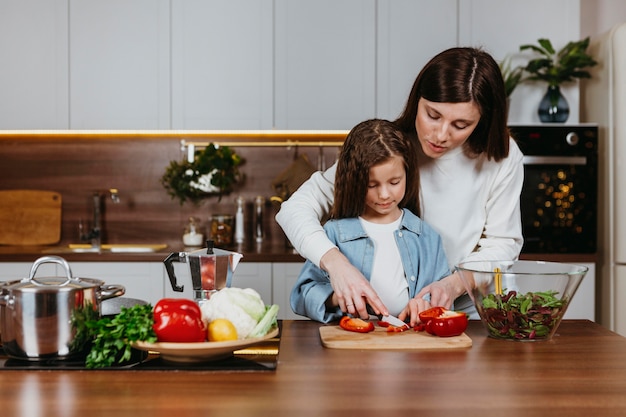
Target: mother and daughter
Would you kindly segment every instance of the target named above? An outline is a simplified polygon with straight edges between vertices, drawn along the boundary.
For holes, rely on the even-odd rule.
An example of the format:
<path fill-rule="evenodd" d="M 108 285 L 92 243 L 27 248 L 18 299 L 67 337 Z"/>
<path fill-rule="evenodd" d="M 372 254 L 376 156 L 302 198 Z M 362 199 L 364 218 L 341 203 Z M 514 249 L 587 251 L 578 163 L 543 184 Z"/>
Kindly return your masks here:
<path fill-rule="evenodd" d="M 393 314 L 413 325 L 418 322 L 418 313 L 433 305 L 464 311 L 476 316 L 461 279 L 453 269 L 458 263 L 471 260 L 516 260 L 523 244 L 520 213 L 520 196 L 523 180 L 522 153 L 508 133 L 504 84 L 498 65 L 488 53 L 476 48 L 450 48 L 431 59 L 417 76 L 402 114 L 395 121 L 371 120 L 361 123 L 350 131 L 336 164 L 326 171 L 313 174 L 281 207 L 276 219 L 296 249 L 307 261 L 291 294 L 293 312 L 324 322 L 336 320 L 346 313 L 366 319 L 371 314 Z M 320 221 L 328 215 L 330 219 L 323 227 Z"/>

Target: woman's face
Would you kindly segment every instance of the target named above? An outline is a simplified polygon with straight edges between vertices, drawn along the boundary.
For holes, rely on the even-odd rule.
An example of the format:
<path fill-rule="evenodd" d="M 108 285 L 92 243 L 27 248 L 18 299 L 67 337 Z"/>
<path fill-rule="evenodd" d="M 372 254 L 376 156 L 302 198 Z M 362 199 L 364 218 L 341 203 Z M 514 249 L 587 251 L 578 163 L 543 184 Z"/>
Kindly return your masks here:
<path fill-rule="evenodd" d="M 450 151 L 464 144 L 480 121 L 480 112 L 476 102 L 447 103 L 432 102 L 420 97 L 418 104 L 417 114 L 415 123 L 418 139 L 424 153 L 431 158 L 438 158 Z"/>

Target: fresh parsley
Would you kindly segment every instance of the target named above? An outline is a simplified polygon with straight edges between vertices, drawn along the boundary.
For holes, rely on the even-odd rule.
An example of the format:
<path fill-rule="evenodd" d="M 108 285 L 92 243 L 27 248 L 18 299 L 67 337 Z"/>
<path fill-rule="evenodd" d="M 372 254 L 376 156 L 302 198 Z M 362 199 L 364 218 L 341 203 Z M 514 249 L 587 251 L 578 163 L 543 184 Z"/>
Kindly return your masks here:
<path fill-rule="evenodd" d="M 131 344 L 136 341 L 143 341 L 152 343 L 157 341 L 156 335 L 153 329 L 153 321 L 152 304 L 122 307 L 120 313 L 112 317 L 99 318 L 93 309 L 87 308 L 74 313 L 73 320 L 76 331 L 75 342 L 90 346 L 85 363 L 88 369 L 109 367 L 130 360 L 132 352 Z"/>

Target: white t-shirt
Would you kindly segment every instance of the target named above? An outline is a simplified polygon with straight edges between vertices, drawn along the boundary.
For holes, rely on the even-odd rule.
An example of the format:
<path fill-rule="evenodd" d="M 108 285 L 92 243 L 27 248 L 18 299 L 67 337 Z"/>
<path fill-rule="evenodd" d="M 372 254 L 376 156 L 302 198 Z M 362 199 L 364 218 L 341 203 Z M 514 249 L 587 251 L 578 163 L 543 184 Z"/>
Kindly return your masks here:
<path fill-rule="evenodd" d="M 521 225 L 520 198 L 524 174 L 522 161 L 523 155 L 514 140 L 510 139 L 510 155 L 500 162 L 488 161 L 484 155 L 477 158 L 471 158 L 465 155 L 460 147 L 437 159 L 430 159 L 423 156 L 419 158 L 422 219 L 431 225 L 442 237 L 444 247 L 452 270 L 460 261 L 475 260 L 516 260 L 523 244 Z M 332 206 L 336 164 L 326 171 L 314 173 L 289 199 L 283 202 L 276 219 L 298 252 L 318 266 L 322 256 L 335 246 L 327 238 L 320 221 L 329 211 Z"/>
<path fill-rule="evenodd" d="M 408 284 L 405 276 L 400 253 L 393 233 L 399 228 L 402 220 L 402 215 L 396 221 L 386 224 L 373 223 L 365 220 L 359 216 L 360 222 L 368 236 L 374 243 L 374 260 L 373 260 L 371 277 L 369 277 L 370 283 L 389 311 L 392 315 L 397 316 L 407 306 L 409 299 L 409 295 Z"/>

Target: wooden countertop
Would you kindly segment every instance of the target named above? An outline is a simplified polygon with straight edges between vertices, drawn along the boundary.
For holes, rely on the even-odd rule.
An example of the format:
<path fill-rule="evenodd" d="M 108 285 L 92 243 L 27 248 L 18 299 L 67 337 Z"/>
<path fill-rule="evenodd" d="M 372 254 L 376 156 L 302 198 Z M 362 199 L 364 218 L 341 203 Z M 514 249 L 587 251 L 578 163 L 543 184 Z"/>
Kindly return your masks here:
<path fill-rule="evenodd" d="M 566 416 L 624 416 L 626 410 L 626 339 L 591 321 L 565 320 L 553 341 L 529 343 L 502 341 L 488 338 L 479 321 L 471 321 L 467 333 L 474 340 L 471 348 L 457 350 L 412 352 L 406 351 L 338 350 L 321 347 L 318 329 L 321 324 L 310 321 L 283 321 L 278 369 L 270 372 L 139 371 L 125 370 L 71 371 L 0 371 L 0 400 L 3 415 L 89 416 L 162 415 L 259 416 L 388 416 L 401 415 L 438 416 L 447 415 L 478 416 L 529 416 L 555 414 Z"/>
<path fill-rule="evenodd" d="M 164 249 L 157 252 L 141 253 L 72 253 L 65 250 L 68 245 L 48 246 L 0 246 L 0 262 L 34 262 L 37 258 L 49 254 L 60 255 L 70 262 L 161 262 L 172 252 L 183 251 L 187 250 L 180 242 L 165 242 L 168 246 Z M 250 243 L 233 247 L 227 249 L 239 252 L 243 254 L 242 262 L 304 262 L 304 258 L 297 253 L 293 248 L 288 248 L 284 243 L 264 242 L 262 244 Z M 520 259 L 575 263 L 592 263 L 598 260 L 597 254 L 528 254 L 524 253 L 520 255 Z"/>
<path fill-rule="evenodd" d="M 57 255 L 63 257 L 69 262 L 161 262 L 172 252 L 197 250 L 197 248 L 186 248 L 179 242 L 166 242 L 167 248 L 156 252 L 136 253 L 113 253 L 109 252 L 95 253 L 73 253 L 67 251 L 67 245 L 49 246 L 0 246 L 0 262 L 33 262 L 41 256 L 50 255 Z M 261 244 L 252 243 L 226 248 L 243 254 L 242 262 L 304 262 L 303 258 L 292 248 L 288 248 L 282 243 L 265 242 Z"/>

